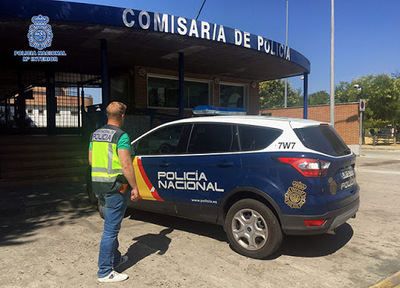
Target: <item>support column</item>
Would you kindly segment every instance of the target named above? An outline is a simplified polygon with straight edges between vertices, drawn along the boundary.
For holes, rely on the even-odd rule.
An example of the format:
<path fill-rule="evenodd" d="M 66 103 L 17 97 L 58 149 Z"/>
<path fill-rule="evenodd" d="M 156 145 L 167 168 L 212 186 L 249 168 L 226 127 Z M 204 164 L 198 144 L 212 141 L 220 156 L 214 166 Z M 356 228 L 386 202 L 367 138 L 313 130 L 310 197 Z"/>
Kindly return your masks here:
<path fill-rule="evenodd" d="M 81 134 L 84 138 L 84 139 L 88 139 L 90 134 L 89 133 L 93 131 L 88 131 L 88 116 L 86 111 L 85 110 L 85 100 L 84 87 L 83 85 L 80 87 L 79 96 L 81 98 L 80 105 L 79 110 L 80 108 L 80 114 L 82 118 L 81 121 L 82 125 Z"/>
<path fill-rule="evenodd" d="M 81 110 L 81 115 L 84 115 L 85 111 L 85 104 L 84 99 L 85 101 L 84 89 L 82 85 L 80 93 L 81 101 L 80 112 Z"/>
<path fill-rule="evenodd" d="M 304 73 L 304 77 L 303 84 L 304 85 L 303 92 L 303 119 L 307 119 L 308 117 L 308 73 Z"/>
<path fill-rule="evenodd" d="M 47 133 L 50 134 L 55 134 L 56 122 L 57 102 L 55 90 L 55 75 L 53 71 L 47 71 L 46 74 L 46 111 L 47 129 Z"/>
<path fill-rule="evenodd" d="M 108 53 L 107 42 L 104 38 L 100 40 L 101 52 L 101 70 L 102 92 L 102 106 L 104 111 L 105 109 L 109 103 L 110 99 L 110 83 L 109 72 L 108 57 Z"/>
<path fill-rule="evenodd" d="M 8 128 L 9 120 L 9 108 L 10 110 L 9 103 L 9 98 L 6 97 L 5 100 L 5 128 Z"/>
<path fill-rule="evenodd" d="M 77 120 L 78 124 L 78 128 L 81 128 L 81 117 L 80 100 L 80 87 L 81 86 L 77 85 L 77 106 L 78 122 Z"/>
<path fill-rule="evenodd" d="M 183 52 L 179 52 L 179 70 L 178 68 L 179 74 L 179 84 L 178 88 L 179 94 L 178 102 L 179 112 L 179 118 L 184 118 L 184 73 L 184 54 Z"/>
<path fill-rule="evenodd" d="M 21 71 L 18 71 L 17 78 L 18 84 L 17 82 L 18 88 L 18 95 L 15 107 L 16 111 L 15 112 L 17 123 L 16 123 L 18 128 L 23 129 L 25 128 L 26 123 L 25 118 L 26 120 L 26 105 L 25 100 L 24 87 L 22 82 L 22 78 Z"/>

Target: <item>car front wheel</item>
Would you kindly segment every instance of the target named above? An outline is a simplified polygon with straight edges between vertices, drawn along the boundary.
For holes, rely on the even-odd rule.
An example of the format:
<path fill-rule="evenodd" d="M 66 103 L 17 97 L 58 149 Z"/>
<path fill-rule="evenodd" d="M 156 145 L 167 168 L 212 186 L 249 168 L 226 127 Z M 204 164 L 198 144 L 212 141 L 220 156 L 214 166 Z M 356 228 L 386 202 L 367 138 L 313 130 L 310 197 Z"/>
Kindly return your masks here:
<path fill-rule="evenodd" d="M 233 250 L 245 256 L 259 259 L 263 259 L 271 255 L 278 250 L 282 242 L 283 237 L 279 221 L 273 212 L 265 204 L 253 199 L 244 199 L 235 203 L 229 210 L 226 216 L 224 227 L 228 237 L 228 239 Z"/>

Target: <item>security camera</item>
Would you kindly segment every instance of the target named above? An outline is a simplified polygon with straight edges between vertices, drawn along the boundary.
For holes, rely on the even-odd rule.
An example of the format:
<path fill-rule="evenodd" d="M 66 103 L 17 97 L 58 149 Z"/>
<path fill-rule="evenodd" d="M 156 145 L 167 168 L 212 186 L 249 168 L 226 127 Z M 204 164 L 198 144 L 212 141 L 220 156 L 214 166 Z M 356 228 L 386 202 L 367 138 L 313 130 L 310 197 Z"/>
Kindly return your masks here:
<path fill-rule="evenodd" d="M 357 89 L 361 88 L 359 84 L 354 84 L 353 88 L 354 87 L 356 89 Z"/>

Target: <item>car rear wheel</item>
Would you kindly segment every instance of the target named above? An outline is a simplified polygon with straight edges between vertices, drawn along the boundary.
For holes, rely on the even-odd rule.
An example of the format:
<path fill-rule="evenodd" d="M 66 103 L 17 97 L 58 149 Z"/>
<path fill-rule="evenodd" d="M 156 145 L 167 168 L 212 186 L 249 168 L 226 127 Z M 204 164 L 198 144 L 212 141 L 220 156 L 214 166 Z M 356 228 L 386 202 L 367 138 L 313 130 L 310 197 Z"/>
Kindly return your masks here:
<path fill-rule="evenodd" d="M 233 250 L 245 256 L 259 259 L 263 259 L 273 254 L 281 245 L 283 237 L 279 221 L 271 210 L 264 204 L 256 200 L 250 199 L 244 199 L 235 203 L 229 210 L 226 216 L 224 227 L 228 237 L 228 239 Z"/>

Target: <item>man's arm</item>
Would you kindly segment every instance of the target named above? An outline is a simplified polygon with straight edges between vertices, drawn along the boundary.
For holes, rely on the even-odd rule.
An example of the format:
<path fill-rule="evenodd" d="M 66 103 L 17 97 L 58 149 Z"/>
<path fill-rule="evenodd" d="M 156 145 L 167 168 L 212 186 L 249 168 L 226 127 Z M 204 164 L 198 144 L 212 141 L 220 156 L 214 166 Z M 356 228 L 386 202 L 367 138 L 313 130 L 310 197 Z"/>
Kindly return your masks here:
<path fill-rule="evenodd" d="M 125 149 L 118 149 L 118 154 L 122 169 L 124 175 L 132 189 L 131 194 L 131 200 L 135 200 L 139 197 L 137 187 L 132 160 L 131 155 L 129 150 Z"/>
<path fill-rule="evenodd" d="M 88 156 L 88 161 L 90 167 L 92 164 L 92 142 L 89 143 Z"/>

